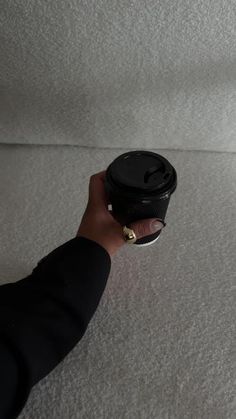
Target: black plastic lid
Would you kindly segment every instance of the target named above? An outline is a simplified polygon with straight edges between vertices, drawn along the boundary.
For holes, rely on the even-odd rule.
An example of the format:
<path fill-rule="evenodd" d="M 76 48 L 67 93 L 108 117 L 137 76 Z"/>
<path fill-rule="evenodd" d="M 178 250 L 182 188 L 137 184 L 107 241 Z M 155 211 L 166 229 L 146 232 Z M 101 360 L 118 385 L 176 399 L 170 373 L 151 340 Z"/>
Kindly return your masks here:
<path fill-rule="evenodd" d="M 170 194 L 175 190 L 177 181 L 176 171 L 168 161 L 163 157 L 155 153 L 148 151 L 130 151 L 132 152 L 124 153 L 115 159 L 108 168 L 108 175 L 114 186 L 116 185 L 119 189 L 123 190 L 126 189 L 126 191 L 148 195 L 161 195 L 168 192 Z"/>

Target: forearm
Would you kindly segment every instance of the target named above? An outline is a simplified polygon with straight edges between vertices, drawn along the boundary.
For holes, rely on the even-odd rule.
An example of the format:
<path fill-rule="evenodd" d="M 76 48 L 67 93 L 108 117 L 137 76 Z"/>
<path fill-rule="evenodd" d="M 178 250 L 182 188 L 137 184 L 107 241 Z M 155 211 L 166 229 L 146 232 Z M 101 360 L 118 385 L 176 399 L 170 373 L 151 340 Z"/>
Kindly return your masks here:
<path fill-rule="evenodd" d="M 1 342 L 8 357 L 15 375 L 16 387 L 24 387 L 27 394 L 33 385 L 46 375 L 63 359 L 82 337 L 98 305 L 106 284 L 110 269 L 111 261 L 107 252 L 95 242 L 82 238 L 75 238 L 58 248 L 41 261 L 30 276 L 14 284 L 10 284 L 0 287 L 0 324 Z M 20 404 L 16 388 L 11 388 L 12 396 L 12 404 Z M 22 395 L 22 400 L 26 397 Z"/>

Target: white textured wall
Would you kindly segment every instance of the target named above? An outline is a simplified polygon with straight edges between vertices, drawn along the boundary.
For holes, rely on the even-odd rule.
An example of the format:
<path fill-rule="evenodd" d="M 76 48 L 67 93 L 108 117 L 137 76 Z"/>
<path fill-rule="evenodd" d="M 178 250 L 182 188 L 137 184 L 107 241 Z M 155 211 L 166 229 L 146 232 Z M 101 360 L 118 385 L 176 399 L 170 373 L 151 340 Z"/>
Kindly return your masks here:
<path fill-rule="evenodd" d="M 118 0 L 74 0 L 34 1 L 0 0 L 0 141 L 11 143 L 57 143 L 115 147 L 146 147 L 236 151 L 236 5 L 234 0 L 164 0 Z"/>
<path fill-rule="evenodd" d="M 171 198 L 167 216 L 167 225 L 156 244 L 148 247 L 124 246 L 113 260 L 111 274 L 100 304 L 83 339 L 58 367 L 34 388 L 20 419 L 236 419 L 236 358 L 235 347 L 236 325 L 235 251 L 236 247 L 236 182 L 236 154 L 169 151 L 162 152 L 176 167 L 179 180 L 178 188 Z M 89 150 L 78 147 L 53 147 L 7 146 L 0 145 L 0 262 L 1 270 L 0 283 L 15 281 L 29 274 L 37 262 L 51 250 L 74 236 L 87 202 L 88 184 L 92 166 L 94 172 L 105 168 L 117 155 L 128 150 Z"/>

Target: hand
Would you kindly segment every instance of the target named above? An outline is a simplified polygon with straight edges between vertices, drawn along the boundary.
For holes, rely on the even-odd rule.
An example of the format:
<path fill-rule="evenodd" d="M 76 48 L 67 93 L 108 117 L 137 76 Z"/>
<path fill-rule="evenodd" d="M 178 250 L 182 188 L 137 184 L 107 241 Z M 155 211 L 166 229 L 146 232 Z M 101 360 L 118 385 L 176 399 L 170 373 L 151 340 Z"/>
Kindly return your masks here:
<path fill-rule="evenodd" d="M 77 233 L 77 236 L 82 236 L 98 243 L 106 249 L 110 256 L 114 255 L 118 249 L 126 243 L 123 237 L 123 233 L 122 226 L 117 222 L 108 209 L 109 201 L 105 191 L 104 183 L 106 171 L 103 171 L 91 176 L 89 186 L 89 197 L 86 209 L 82 218 L 80 226 Z M 154 233 L 160 230 L 164 227 L 164 224 L 154 218 L 142 220 L 132 223 L 129 227 L 133 229 L 136 235 L 137 239 Z"/>

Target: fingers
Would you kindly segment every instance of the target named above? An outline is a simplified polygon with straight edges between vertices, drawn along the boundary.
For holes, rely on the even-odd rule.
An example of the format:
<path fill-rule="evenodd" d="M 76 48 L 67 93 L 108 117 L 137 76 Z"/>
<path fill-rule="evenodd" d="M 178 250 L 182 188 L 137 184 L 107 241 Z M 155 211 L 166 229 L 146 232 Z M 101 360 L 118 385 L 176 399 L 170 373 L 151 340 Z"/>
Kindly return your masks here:
<path fill-rule="evenodd" d="M 140 220 L 131 224 L 130 228 L 134 230 L 137 239 L 153 234 L 161 230 L 165 225 L 164 223 L 159 220 L 152 218 L 153 219 L 148 219 Z"/>
<path fill-rule="evenodd" d="M 93 205 L 97 207 L 102 208 L 107 210 L 107 205 L 108 207 L 109 201 L 107 195 L 106 195 L 104 183 L 106 174 L 106 170 L 105 170 L 91 176 L 90 178 L 89 189 L 89 201 L 90 205 Z"/>
<path fill-rule="evenodd" d="M 103 171 L 96 173 L 92 176 L 97 177 L 104 181 L 105 179 L 106 174 L 106 170 L 103 170 Z"/>

